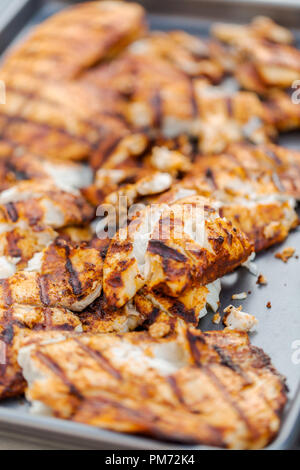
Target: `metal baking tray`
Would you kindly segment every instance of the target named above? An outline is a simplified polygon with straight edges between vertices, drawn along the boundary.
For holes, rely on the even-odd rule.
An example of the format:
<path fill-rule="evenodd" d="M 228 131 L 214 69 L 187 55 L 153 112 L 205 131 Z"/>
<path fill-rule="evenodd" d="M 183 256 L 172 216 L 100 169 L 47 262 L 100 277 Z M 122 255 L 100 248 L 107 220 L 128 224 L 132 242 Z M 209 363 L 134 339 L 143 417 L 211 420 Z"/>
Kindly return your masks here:
<path fill-rule="evenodd" d="M 294 231 L 282 245 L 274 247 L 258 256 L 256 262 L 259 272 L 264 274 L 268 280 L 268 286 L 256 286 L 256 278 L 244 268 L 240 268 L 234 273 L 226 277 L 223 286 L 221 298 L 221 309 L 231 303 L 238 305 L 242 303 L 244 310 L 256 315 L 259 321 L 257 331 L 250 336 L 253 344 L 262 348 L 270 355 L 273 363 L 279 371 L 287 377 L 287 382 L 290 390 L 288 403 L 279 435 L 267 449 L 292 449 L 299 445 L 300 425 L 300 365 L 295 359 L 295 341 L 300 339 L 300 259 L 293 258 L 286 264 L 274 257 L 274 253 L 285 246 L 292 246 L 300 256 L 300 229 Z M 187 447 L 141 437 L 130 436 L 53 418 L 32 416 L 28 411 L 28 405 L 24 399 L 16 399 L 0 403 L 0 435 L 25 439 L 53 448 L 102 449 L 144 449 L 148 450 L 165 449 L 206 449 L 209 447 L 199 446 Z M 147 0 L 139 2 L 147 8 L 149 21 L 151 28 L 165 30 L 179 28 L 195 34 L 207 35 L 212 20 L 246 22 L 259 13 L 268 15 L 294 31 L 300 47 L 300 4 L 293 1 L 238 1 L 212 0 L 208 1 L 194 0 Z M 0 53 L 11 43 L 22 39 L 33 26 L 72 2 L 27 0 L 11 0 L 15 5 L 19 2 L 19 9 L 15 9 L 15 15 L 0 16 L 8 21 L 0 23 Z M 300 149 L 300 132 L 281 136 L 280 144 Z M 212 315 L 209 314 L 200 321 L 200 328 L 204 330 L 223 328 L 212 323 Z M 244 291 L 252 291 L 244 301 L 231 301 L 231 294 Z M 272 305 L 270 310 L 265 305 L 270 301 Z"/>

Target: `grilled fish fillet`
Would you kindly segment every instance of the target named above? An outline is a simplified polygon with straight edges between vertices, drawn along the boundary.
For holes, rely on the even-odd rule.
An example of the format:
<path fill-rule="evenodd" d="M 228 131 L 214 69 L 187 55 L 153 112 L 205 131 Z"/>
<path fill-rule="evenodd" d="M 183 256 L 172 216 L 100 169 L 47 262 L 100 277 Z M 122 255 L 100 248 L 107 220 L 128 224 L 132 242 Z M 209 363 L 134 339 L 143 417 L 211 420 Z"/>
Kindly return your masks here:
<path fill-rule="evenodd" d="M 283 132 L 292 130 L 299 129 L 300 125 L 300 115 L 299 104 L 298 100 L 294 103 L 292 99 L 291 93 L 276 89 L 269 93 L 265 102 L 265 107 L 267 115 L 267 118 L 278 130 Z M 299 94 L 297 91 L 297 99 L 299 99 Z"/>
<path fill-rule="evenodd" d="M 79 191 L 68 188 L 62 189 L 51 182 L 33 181 L 22 181 L 6 190 L 0 193 L 0 222 L 1 232 L 6 231 L 18 225 L 25 226 L 35 226 L 42 225 L 54 228 L 59 228 L 70 225 L 83 224 L 88 222 L 92 219 L 94 212 L 93 208 L 87 203 Z"/>
<path fill-rule="evenodd" d="M 130 130 L 121 115 L 125 100 L 109 86 L 104 89 L 80 82 L 78 78 L 85 70 L 97 63 L 110 60 L 130 43 L 144 34 L 146 30 L 144 10 L 138 5 L 114 2 L 92 2 L 71 8 L 52 17 L 34 31 L 30 38 L 8 55 L 1 69 L 1 77 L 6 85 L 6 104 L 0 112 L 0 133 L 2 137 L 36 154 L 46 157 L 76 160 L 86 159 L 93 153 L 100 159 L 105 159 L 110 152 Z"/>
<path fill-rule="evenodd" d="M 60 160 L 54 160 L 50 161 L 35 155 L 27 153 L 9 143 L 4 141 L 0 141 L 0 190 L 2 191 L 24 180 L 42 180 L 49 181 L 56 185 L 62 189 L 78 189 L 90 185 L 92 181 L 92 171 L 88 166 L 69 162 L 63 162 Z"/>
<path fill-rule="evenodd" d="M 14 71 L 20 70 L 46 78 L 63 79 L 74 78 L 87 68 L 92 66 L 96 63 L 110 59 L 123 50 L 128 44 L 146 32 L 145 13 L 142 7 L 136 4 L 112 1 L 90 2 L 77 5 L 60 12 L 38 26 L 26 41 L 11 51 L 4 63 L 4 68 Z"/>
<path fill-rule="evenodd" d="M 266 122 L 265 109 L 256 95 L 250 92 L 238 92 L 231 96 L 222 92 L 219 88 L 209 86 L 208 82 L 200 78 L 192 80 L 175 67 L 171 63 L 160 57 L 135 54 L 131 51 L 115 62 L 104 67 L 100 67 L 88 73 L 84 80 L 100 88 L 104 88 L 109 85 L 117 92 L 129 95 L 126 113 L 127 119 L 135 129 L 155 131 L 162 134 L 166 137 L 175 137 L 181 134 L 186 134 L 199 138 L 201 151 L 206 152 L 214 152 L 221 151 L 229 142 L 242 140 L 246 138 L 258 143 L 266 142 L 277 135 L 271 123 Z"/>
<path fill-rule="evenodd" d="M 168 173 L 174 178 L 179 174 L 183 174 L 191 169 L 192 151 L 192 147 L 187 136 L 183 135 L 173 139 L 168 139 L 161 137 L 149 140 L 146 134 L 133 134 L 122 140 L 119 146 L 113 151 L 109 157 L 100 167 L 96 172 L 93 183 L 89 186 L 82 189 L 82 193 L 87 200 L 95 206 L 103 203 L 107 196 L 118 191 L 122 193 L 124 186 L 137 184 L 143 178 L 156 178 L 156 172 Z M 99 161 L 91 160 L 91 164 L 99 165 Z M 148 195 L 152 192 L 147 191 Z"/>
<path fill-rule="evenodd" d="M 294 40 L 292 33 L 287 29 L 277 24 L 270 18 L 262 16 L 258 16 L 253 18 L 250 24 L 246 25 L 241 25 L 225 23 L 215 23 L 212 27 L 211 33 L 223 42 L 237 46 L 244 42 L 246 43 L 249 38 L 255 38 L 268 40 L 276 43 L 287 44 L 291 44 Z"/>
<path fill-rule="evenodd" d="M 221 45 L 213 41 L 205 40 L 182 31 L 172 31 L 168 32 L 152 32 L 145 38 L 139 40 L 130 45 L 129 50 L 135 54 L 143 56 L 150 56 L 163 58 L 172 64 L 181 71 L 192 77 L 202 77 L 207 79 L 212 83 L 216 84 L 221 80 L 225 72 L 226 61 L 224 64 L 223 49 Z"/>
<path fill-rule="evenodd" d="M 196 100 L 198 111 L 198 119 L 194 122 L 192 134 L 199 138 L 199 148 L 203 154 L 216 153 L 223 151 L 227 145 L 233 142 L 238 142 L 246 140 L 258 144 L 266 143 L 276 137 L 276 131 L 272 123 L 268 121 L 268 117 L 263 105 L 254 93 L 244 91 L 240 91 L 233 93 L 220 90 L 216 87 L 197 86 L 196 82 L 195 89 Z"/>
<path fill-rule="evenodd" d="M 236 331 L 224 332 L 218 331 L 202 333 L 195 330 L 180 330 L 162 339 L 155 339 L 145 332 L 110 335 L 82 335 L 59 342 L 22 348 L 19 354 L 19 361 L 28 384 L 27 397 L 34 405 L 34 410 L 51 413 L 56 416 L 117 431 L 143 434 L 189 444 L 202 444 L 241 449 L 264 447 L 276 434 L 280 424 L 280 416 L 286 400 L 286 391 L 283 378 L 273 368 L 268 357 L 259 349 L 251 345 L 247 335 Z"/>
<path fill-rule="evenodd" d="M 32 341 L 33 337 L 36 342 L 39 337 L 51 339 L 57 337 L 54 332 L 59 332 L 60 335 L 68 334 L 68 332 L 78 332 L 82 331 L 81 323 L 78 317 L 68 310 L 55 308 L 30 306 L 14 304 L 13 306 L 0 309 L 0 338 L 3 351 L 3 363 L 0 364 L 0 399 L 16 396 L 24 392 L 26 383 L 23 378 L 20 366 L 18 365 L 17 356 L 20 345 L 24 340 Z M 33 331 L 37 334 L 32 336 Z"/>
<path fill-rule="evenodd" d="M 177 297 L 173 297 L 156 291 L 146 287 L 139 290 L 133 299 L 133 303 L 140 316 L 144 317 L 143 327 L 150 328 L 157 328 L 159 324 L 164 323 L 170 324 L 178 319 L 183 319 L 186 323 L 197 326 L 199 319 L 207 314 L 207 308 L 210 307 L 215 313 L 219 306 L 219 296 L 221 289 L 221 284 L 220 279 L 216 279 L 215 281 L 204 286 L 194 286 L 185 290 L 183 294 Z"/>
<path fill-rule="evenodd" d="M 195 285 L 205 285 L 219 278 L 245 261 L 252 252 L 252 246 L 243 234 L 229 223 L 220 217 L 208 200 L 199 196 L 185 200 L 181 200 L 179 204 L 171 206 L 159 205 L 154 208 L 147 208 L 134 218 L 128 227 L 121 228 L 112 239 L 105 260 L 103 270 L 103 288 L 108 301 L 112 305 L 120 307 L 133 298 L 137 291 L 145 285 L 164 293 L 176 297 L 182 294 L 186 289 Z"/>
<path fill-rule="evenodd" d="M 85 243 L 77 246 L 58 237 L 56 240 L 41 252 L 35 254 L 24 270 L 18 272 L 6 279 L 0 280 L 0 305 L 4 308 L 16 303 L 21 304 L 40 306 L 61 307 L 68 308 L 75 311 L 81 311 L 100 295 L 102 286 L 102 259 L 98 250 L 91 248 Z"/>
<path fill-rule="evenodd" d="M 83 330 L 86 333 L 109 333 L 120 332 L 122 333 L 134 330 L 145 322 L 149 315 L 147 311 L 139 311 L 136 307 L 134 301 L 127 302 L 123 307 L 119 308 L 110 305 L 106 298 L 104 292 L 97 299 L 81 312 L 79 317 L 82 324 Z"/>
<path fill-rule="evenodd" d="M 300 54 L 299 50 L 292 46 L 293 36 L 291 32 L 275 23 L 270 18 L 258 17 L 252 21 L 251 25 L 241 26 L 227 24 L 217 24 L 213 26 L 212 33 L 220 40 L 236 48 L 239 63 L 236 74 L 236 77 L 244 88 L 252 90 L 264 94 L 270 87 L 283 88 L 290 87 L 294 80 L 299 79 L 300 68 L 299 64 Z"/>
<path fill-rule="evenodd" d="M 91 304 L 81 312 L 79 316 L 84 332 L 91 333 L 101 333 L 124 332 L 132 331 L 140 327 L 151 331 L 152 336 L 162 337 L 170 333 L 176 324 L 177 319 L 181 319 L 190 324 L 197 325 L 200 318 L 206 315 L 208 306 L 215 312 L 219 306 L 219 296 L 221 288 L 221 284 L 219 278 L 215 281 L 207 286 L 194 287 L 189 289 L 182 295 L 176 298 L 159 293 L 157 293 L 146 287 L 139 290 L 133 298 L 120 308 L 110 305 L 104 293 Z"/>
<path fill-rule="evenodd" d="M 34 254 L 41 251 L 52 242 L 53 242 L 58 235 L 59 234 L 49 227 L 44 227 L 40 226 L 36 227 L 27 227 L 23 228 L 19 226 L 14 228 L 10 226 L 10 230 L 5 231 L 0 234 L 0 280 L 9 277 L 17 271 L 26 268 L 28 261 L 32 258 Z"/>
<path fill-rule="evenodd" d="M 24 79 L 27 83 L 27 77 L 17 75 L 22 83 L 17 82 L 9 85 L 11 78 L 9 74 L 0 72 L 7 85 L 6 94 L 6 103 L 0 115 L 0 132 L 3 139 L 10 141 L 16 146 L 21 147 L 29 152 L 43 157 L 66 160 L 83 160 L 95 153 L 95 158 L 103 160 L 108 157 L 110 153 L 129 132 L 129 128 L 121 115 L 123 106 L 121 98 L 109 90 L 98 89 L 91 84 L 78 83 L 48 82 L 41 79 L 28 79 L 35 82 L 31 85 L 35 90 L 31 92 L 21 89 Z"/>
<path fill-rule="evenodd" d="M 174 185 L 170 191 L 164 194 L 158 199 L 157 203 L 173 203 L 185 197 L 198 194 L 215 199 L 217 203 L 220 215 L 230 221 L 237 227 L 243 231 L 255 245 L 255 250 L 259 251 L 285 239 L 290 231 L 298 225 L 298 218 L 293 197 L 299 197 L 297 189 L 298 185 L 298 153 L 294 151 L 273 145 L 263 146 L 252 146 L 248 144 L 236 144 L 230 146 L 224 154 L 212 156 L 199 156 L 191 172 L 180 182 Z"/>
<path fill-rule="evenodd" d="M 287 197 L 278 193 L 262 196 L 255 196 L 252 192 L 252 199 L 246 198 L 231 192 L 209 190 L 204 183 L 202 187 L 202 179 L 193 178 L 185 180 L 181 183 L 173 187 L 171 191 L 167 192 L 160 197 L 158 201 L 160 203 L 180 201 L 183 197 L 199 194 L 216 198 L 216 203 L 220 216 L 231 222 L 236 227 L 246 234 L 248 238 L 255 246 L 255 251 L 260 251 L 284 240 L 292 229 L 296 228 L 299 223 L 299 219 L 295 209 L 295 202 L 293 198 Z"/>

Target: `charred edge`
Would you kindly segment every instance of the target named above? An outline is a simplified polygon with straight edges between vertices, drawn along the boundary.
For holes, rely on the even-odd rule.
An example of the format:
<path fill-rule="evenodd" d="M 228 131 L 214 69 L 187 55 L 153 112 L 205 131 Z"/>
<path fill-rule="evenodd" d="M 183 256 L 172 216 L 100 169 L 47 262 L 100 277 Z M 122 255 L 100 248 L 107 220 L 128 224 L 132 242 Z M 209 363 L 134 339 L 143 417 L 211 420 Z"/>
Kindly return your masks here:
<path fill-rule="evenodd" d="M 80 400 L 83 400 L 84 397 L 74 384 L 70 381 L 64 372 L 61 368 L 52 358 L 45 354 L 40 351 L 36 351 L 36 355 L 41 362 L 47 367 L 62 380 L 62 381 L 68 388 L 71 394 L 73 395 Z"/>
<path fill-rule="evenodd" d="M 118 380 L 122 380 L 122 376 L 120 372 L 111 365 L 111 364 L 106 357 L 102 355 L 100 351 L 93 349 L 89 346 L 85 344 L 84 344 L 77 338 L 75 338 L 75 341 L 81 349 L 85 352 L 97 362 L 100 366 L 102 368 L 112 376 Z"/>
<path fill-rule="evenodd" d="M 4 385 L 4 388 L 2 390 L 0 395 L 1 399 L 2 400 L 7 398 L 11 398 L 19 396 L 23 394 L 24 392 L 26 387 L 26 383 L 24 379 L 21 371 L 15 372 L 15 373 L 10 379 L 6 380 L 5 379 L 0 381 L 0 386 Z M 6 365 L 0 364 L 0 374 L 1 376 L 1 372 Z M 5 374 L 5 369 L 4 372 Z M 4 375 L 3 373 L 2 376 Z"/>
<path fill-rule="evenodd" d="M 195 310 L 193 309 L 186 309 L 184 304 L 180 301 L 176 299 L 174 299 L 172 303 L 173 303 L 172 307 L 169 309 L 171 314 L 175 316 L 178 316 L 187 322 L 195 325 L 199 322 L 198 321 L 195 314 Z"/>
<path fill-rule="evenodd" d="M 163 241 L 157 240 L 150 240 L 148 245 L 148 249 L 151 253 L 156 254 L 163 258 L 169 258 L 179 262 L 185 262 L 187 261 L 187 257 L 179 252 L 173 248 L 166 246 Z"/>
<path fill-rule="evenodd" d="M 16 222 L 17 221 L 19 217 L 17 209 L 13 202 L 10 202 L 4 205 L 6 209 L 7 213 L 9 217 L 12 222 Z"/>

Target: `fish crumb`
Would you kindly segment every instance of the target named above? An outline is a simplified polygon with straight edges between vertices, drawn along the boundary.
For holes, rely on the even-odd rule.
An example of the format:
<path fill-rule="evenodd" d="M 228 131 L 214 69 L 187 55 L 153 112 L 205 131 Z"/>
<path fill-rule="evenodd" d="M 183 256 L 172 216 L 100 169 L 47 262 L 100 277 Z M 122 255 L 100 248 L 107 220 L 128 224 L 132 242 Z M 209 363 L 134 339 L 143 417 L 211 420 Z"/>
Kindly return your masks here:
<path fill-rule="evenodd" d="M 266 307 L 270 309 L 272 306 L 270 300 L 266 305 Z"/>
<path fill-rule="evenodd" d="M 149 331 L 150 336 L 157 339 L 158 338 L 162 338 L 166 336 L 170 331 L 170 325 L 162 322 L 155 322 L 150 326 L 148 331 Z"/>
<path fill-rule="evenodd" d="M 246 298 L 247 298 L 247 293 L 245 292 L 240 292 L 242 293 L 233 294 L 232 296 L 232 300 L 242 300 Z"/>
<path fill-rule="evenodd" d="M 252 330 L 258 322 L 255 316 L 249 314 L 245 312 L 242 312 L 242 306 L 236 307 L 230 305 L 223 310 L 225 314 L 223 318 L 223 322 L 226 327 L 225 330 L 236 330 L 244 332 L 248 332 Z"/>
<path fill-rule="evenodd" d="M 268 281 L 267 283 L 267 280 L 264 275 L 261 274 L 260 273 L 256 282 L 256 284 L 261 285 L 267 285 Z"/>
<path fill-rule="evenodd" d="M 214 324 L 219 324 L 221 319 L 221 317 L 219 313 L 217 311 L 217 313 L 213 315 L 213 319 L 212 320 Z"/>
<path fill-rule="evenodd" d="M 290 258 L 294 255 L 295 251 L 295 249 L 291 247 L 287 247 L 283 249 L 282 252 L 279 252 L 275 254 L 275 258 L 280 259 L 285 263 L 287 262 L 289 258 Z"/>

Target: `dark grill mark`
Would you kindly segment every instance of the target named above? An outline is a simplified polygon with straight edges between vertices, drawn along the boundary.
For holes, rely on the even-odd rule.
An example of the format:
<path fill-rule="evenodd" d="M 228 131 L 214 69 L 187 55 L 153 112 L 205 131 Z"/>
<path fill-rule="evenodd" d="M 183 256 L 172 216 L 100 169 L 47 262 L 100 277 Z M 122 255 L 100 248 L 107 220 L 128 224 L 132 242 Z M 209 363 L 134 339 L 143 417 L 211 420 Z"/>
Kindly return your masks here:
<path fill-rule="evenodd" d="M 121 287 L 123 286 L 123 282 L 122 278 L 120 274 L 113 274 L 106 280 L 107 284 L 109 284 L 112 288 L 116 288 Z"/>
<path fill-rule="evenodd" d="M 17 168 L 14 163 L 9 160 L 5 164 L 7 172 L 13 173 L 16 180 L 26 180 L 30 179 L 30 178 L 25 171 L 22 171 Z"/>
<path fill-rule="evenodd" d="M 50 308 L 46 308 L 44 312 L 45 324 L 46 328 L 52 329 L 50 328 L 53 326 L 52 317 L 52 312 Z"/>
<path fill-rule="evenodd" d="M 143 327 L 146 328 L 150 326 L 150 325 L 154 323 L 158 316 L 160 312 L 160 309 L 154 306 L 150 314 L 147 318 L 143 324 Z"/>
<path fill-rule="evenodd" d="M 172 301 L 172 305 L 169 310 L 172 315 L 181 317 L 183 319 L 187 322 L 193 324 L 197 324 L 197 318 L 196 318 L 194 309 L 186 309 L 185 305 L 177 299 L 173 299 Z"/>
<path fill-rule="evenodd" d="M 154 113 L 154 118 L 153 123 L 155 127 L 159 127 L 161 126 L 162 114 L 162 105 L 161 96 L 159 90 L 157 90 L 152 97 L 150 102 L 152 106 Z"/>
<path fill-rule="evenodd" d="M 282 161 L 280 159 L 273 150 L 272 150 L 268 148 L 266 148 L 265 151 L 266 155 L 272 159 L 270 160 L 272 160 L 278 165 L 282 165 Z"/>
<path fill-rule="evenodd" d="M 3 279 L 1 280 L 0 281 L 0 286 L 2 286 L 3 292 L 3 298 L 5 305 L 5 307 L 8 307 L 12 305 L 13 301 L 10 288 L 8 279 Z"/>
<path fill-rule="evenodd" d="M 231 396 L 227 388 L 209 367 L 204 367 L 202 369 L 206 375 L 210 378 L 211 381 L 221 393 L 224 399 L 235 411 L 248 430 L 251 434 L 253 438 L 257 438 L 258 432 L 252 425 L 248 418 L 244 412 L 234 400 Z"/>
<path fill-rule="evenodd" d="M 104 150 L 102 152 L 100 148 L 96 149 L 99 151 L 100 155 L 100 162 L 97 161 L 98 167 L 100 167 L 110 156 L 116 149 L 123 137 L 124 136 L 114 139 L 113 142 Z M 97 160 L 96 157 L 95 160 Z"/>
<path fill-rule="evenodd" d="M 69 331 L 74 331 L 75 327 L 71 324 L 67 323 L 63 323 L 65 324 L 57 325 L 52 326 L 52 329 L 56 330 Z"/>
<path fill-rule="evenodd" d="M 100 351 L 93 349 L 89 346 L 83 343 L 77 338 L 74 338 L 75 341 L 81 349 L 85 352 L 96 361 L 101 368 L 102 368 L 111 375 L 118 380 L 122 380 L 122 376 L 118 370 L 114 368 L 106 357 L 102 355 Z"/>
<path fill-rule="evenodd" d="M 245 424 L 247 428 L 252 434 L 254 436 L 256 436 L 257 432 L 250 422 L 245 414 L 235 402 L 232 398 L 226 387 L 218 378 L 209 366 L 204 366 L 201 361 L 201 354 L 199 349 L 197 346 L 197 340 L 200 340 L 203 344 L 207 344 L 204 337 L 199 337 L 195 335 L 188 331 L 187 336 L 190 346 L 191 352 L 195 362 L 210 379 L 216 387 L 221 393 L 225 401 L 235 410 L 239 417 Z M 229 368 L 230 363 L 226 355 L 226 364 L 222 364 Z M 218 351 L 221 351 L 220 347 Z"/>
<path fill-rule="evenodd" d="M 148 245 L 148 249 L 151 253 L 156 254 L 162 257 L 163 258 L 169 258 L 179 262 L 185 262 L 187 261 L 187 257 L 173 248 L 166 246 L 162 241 L 158 240 L 150 240 Z"/>
<path fill-rule="evenodd" d="M 272 172 L 272 180 L 277 189 L 281 192 L 285 192 L 285 188 L 281 181 L 279 176 L 278 173 L 274 172 L 273 174 Z M 291 181 L 293 183 L 294 183 L 292 179 Z M 295 184 L 294 187 L 295 189 Z"/>
<path fill-rule="evenodd" d="M 5 342 L 4 343 L 8 345 L 12 344 L 14 336 L 14 329 L 13 324 L 10 324 L 2 331 L 1 336 L 1 340 Z"/>
<path fill-rule="evenodd" d="M 24 117 L 20 116 L 9 116 L 5 114 L 0 112 L 0 116 L 5 118 L 7 122 L 7 127 L 11 124 L 15 124 L 19 123 L 27 125 L 47 135 L 47 133 L 56 132 L 61 135 L 79 144 L 85 145 L 89 147 L 92 145 L 88 140 L 83 137 L 69 133 L 65 128 L 57 126 L 53 127 L 49 124 L 45 123 L 32 121 Z"/>
<path fill-rule="evenodd" d="M 39 290 L 40 299 L 43 305 L 48 306 L 49 306 L 51 302 L 49 297 L 48 294 L 48 285 L 47 278 L 44 276 L 39 276 L 38 280 Z"/>
<path fill-rule="evenodd" d="M 177 383 L 176 379 L 177 378 L 171 375 L 166 378 L 171 388 L 179 402 L 180 403 L 183 405 L 185 405 L 185 401 L 182 393 L 180 388 Z"/>
<path fill-rule="evenodd" d="M 18 213 L 16 208 L 13 202 L 10 202 L 4 205 L 6 209 L 8 215 L 12 222 L 16 222 L 18 219 Z"/>
<path fill-rule="evenodd" d="M 218 189 L 215 179 L 214 174 L 211 168 L 207 168 L 205 174 L 205 176 L 208 181 L 212 187 L 214 189 Z"/>
<path fill-rule="evenodd" d="M 219 347 L 219 346 L 215 345 L 213 347 L 215 351 L 216 351 L 220 358 L 220 363 L 226 367 L 230 368 L 232 370 L 244 378 L 249 384 L 253 382 L 246 376 L 246 375 L 238 364 L 234 363 L 230 357 Z"/>
<path fill-rule="evenodd" d="M 187 332 L 187 338 L 190 348 L 191 354 L 197 365 L 199 366 L 203 365 L 201 363 L 200 352 L 198 346 L 197 348 L 197 343 L 198 341 L 202 343 L 202 344 L 206 344 L 206 342 L 203 336 L 197 336 L 193 334 L 189 329 Z"/>
<path fill-rule="evenodd" d="M 190 85 L 190 96 L 192 113 L 192 117 L 195 118 L 198 116 L 198 108 L 197 99 L 195 94 L 195 90 L 193 80 L 191 80 L 189 81 Z"/>
<path fill-rule="evenodd" d="M 36 355 L 41 362 L 52 371 L 55 375 L 59 377 L 64 384 L 68 387 L 70 393 L 80 400 L 83 400 L 84 397 L 74 384 L 69 380 L 65 373 L 61 368 L 52 358 L 45 354 L 40 351 L 36 351 Z"/>
<path fill-rule="evenodd" d="M 231 117 L 233 116 L 233 105 L 231 97 L 227 97 L 226 100 L 226 105 L 228 116 Z"/>
<path fill-rule="evenodd" d="M 22 250 L 18 247 L 18 243 L 21 237 L 17 235 L 14 231 L 10 231 L 12 232 L 8 232 L 6 236 L 8 245 L 8 255 L 14 257 L 21 257 L 22 259 Z"/>
<path fill-rule="evenodd" d="M 66 270 L 68 271 L 69 275 L 70 285 L 71 283 L 73 293 L 76 295 L 81 295 L 82 293 L 82 286 L 80 281 L 78 277 L 78 273 L 76 271 L 73 267 L 71 260 L 68 258 L 66 262 Z"/>

